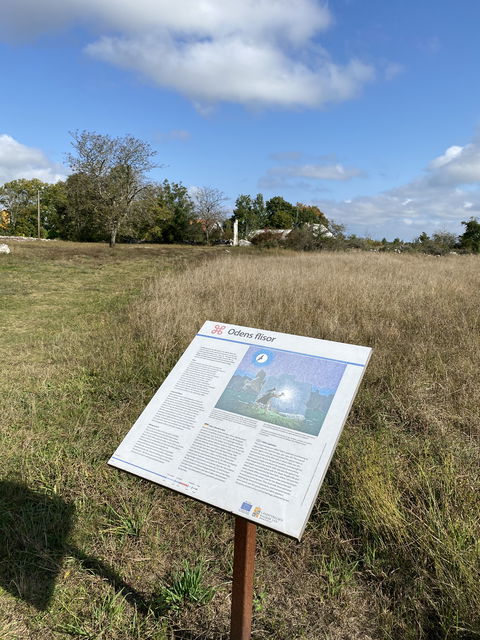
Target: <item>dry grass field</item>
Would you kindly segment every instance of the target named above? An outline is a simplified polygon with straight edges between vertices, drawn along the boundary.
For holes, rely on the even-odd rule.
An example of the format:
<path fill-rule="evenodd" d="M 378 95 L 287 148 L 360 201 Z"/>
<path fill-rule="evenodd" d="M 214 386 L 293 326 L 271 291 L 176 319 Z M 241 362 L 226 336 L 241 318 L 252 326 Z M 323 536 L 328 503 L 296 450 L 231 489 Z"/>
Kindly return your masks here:
<path fill-rule="evenodd" d="M 259 530 L 255 595 L 254 640 L 321 640 L 472 639 L 480 637 L 480 574 L 479 453 L 480 259 L 466 256 L 430 257 L 366 253 L 310 254 L 165 247 L 121 247 L 112 257 L 106 248 L 82 252 L 82 245 L 64 245 L 47 257 L 33 247 L 25 247 L 0 262 L 3 309 L 0 434 L 3 457 L 0 503 L 0 536 L 6 541 L 0 555 L 0 639 L 79 638 L 114 640 L 227 639 L 232 551 L 232 518 L 206 506 L 107 467 L 106 460 L 205 319 L 373 346 L 374 353 L 301 544 L 265 530 Z"/>

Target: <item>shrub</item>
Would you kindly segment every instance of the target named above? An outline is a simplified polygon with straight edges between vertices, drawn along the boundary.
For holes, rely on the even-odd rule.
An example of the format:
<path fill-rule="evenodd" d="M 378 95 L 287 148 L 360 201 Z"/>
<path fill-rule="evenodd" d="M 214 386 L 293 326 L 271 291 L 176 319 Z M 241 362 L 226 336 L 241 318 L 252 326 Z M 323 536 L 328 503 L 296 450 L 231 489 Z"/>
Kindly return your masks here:
<path fill-rule="evenodd" d="M 300 227 L 292 230 L 285 241 L 285 246 L 290 249 L 307 251 L 324 249 L 333 251 L 346 249 L 346 244 L 345 240 L 342 235 L 335 237 L 327 236 L 321 233 L 316 233 L 310 229 L 305 227 Z"/>
<path fill-rule="evenodd" d="M 266 230 L 258 234 L 251 239 L 251 243 L 256 246 L 264 248 L 275 248 L 283 245 L 284 241 L 281 235 L 270 230 Z"/>

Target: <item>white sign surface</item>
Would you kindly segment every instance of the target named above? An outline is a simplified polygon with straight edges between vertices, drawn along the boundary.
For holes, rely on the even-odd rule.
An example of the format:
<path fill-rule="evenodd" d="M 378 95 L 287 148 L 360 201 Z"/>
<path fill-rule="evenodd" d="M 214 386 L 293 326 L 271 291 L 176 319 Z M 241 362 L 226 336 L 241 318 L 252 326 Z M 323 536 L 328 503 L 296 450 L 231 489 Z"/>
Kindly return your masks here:
<path fill-rule="evenodd" d="M 302 536 L 306 524 L 371 353 L 370 348 L 214 322 L 206 322 L 186 350 L 109 461 L 111 465 L 298 539 Z"/>

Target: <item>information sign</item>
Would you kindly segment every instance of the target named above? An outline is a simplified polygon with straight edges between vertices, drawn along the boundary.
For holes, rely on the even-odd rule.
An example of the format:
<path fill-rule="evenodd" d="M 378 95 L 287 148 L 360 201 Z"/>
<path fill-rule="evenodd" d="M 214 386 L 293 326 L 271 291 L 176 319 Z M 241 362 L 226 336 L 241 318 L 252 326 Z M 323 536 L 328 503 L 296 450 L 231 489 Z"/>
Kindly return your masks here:
<path fill-rule="evenodd" d="M 109 464 L 300 540 L 371 353 L 370 348 L 209 321 L 204 324 L 111 458 Z"/>

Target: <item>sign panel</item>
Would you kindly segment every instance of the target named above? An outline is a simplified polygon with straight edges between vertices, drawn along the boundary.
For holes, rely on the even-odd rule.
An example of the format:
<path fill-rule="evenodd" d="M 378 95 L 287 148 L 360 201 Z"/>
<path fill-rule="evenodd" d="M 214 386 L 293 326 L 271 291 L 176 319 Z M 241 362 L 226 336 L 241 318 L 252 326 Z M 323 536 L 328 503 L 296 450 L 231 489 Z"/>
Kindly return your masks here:
<path fill-rule="evenodd" d="M 109 461 L 111 465 L 300 540 L 371 353 L 370 348 L 208 321 L 204 324 Z"/>

